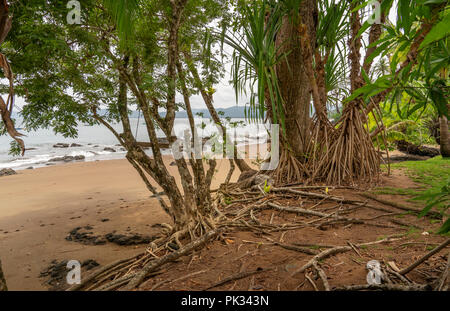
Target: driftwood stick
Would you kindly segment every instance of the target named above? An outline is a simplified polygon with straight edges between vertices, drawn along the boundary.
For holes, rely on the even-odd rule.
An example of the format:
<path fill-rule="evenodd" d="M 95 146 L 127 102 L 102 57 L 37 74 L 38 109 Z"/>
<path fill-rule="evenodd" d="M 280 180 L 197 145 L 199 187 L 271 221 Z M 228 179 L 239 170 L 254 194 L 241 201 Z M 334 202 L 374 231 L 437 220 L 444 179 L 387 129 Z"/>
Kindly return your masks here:
<path fill-rule="evenodd" d="M 449 238 L 438 246 L 423 256 L 418 260 L 406 268 L 405 268 L 400 271 L 399 270 L 399 274 L 403 275 L 408 273 L 414 269 L 425 261 L 429 258 L 443 249 L 448 245 L 450 244 L 450 238 Z"/>

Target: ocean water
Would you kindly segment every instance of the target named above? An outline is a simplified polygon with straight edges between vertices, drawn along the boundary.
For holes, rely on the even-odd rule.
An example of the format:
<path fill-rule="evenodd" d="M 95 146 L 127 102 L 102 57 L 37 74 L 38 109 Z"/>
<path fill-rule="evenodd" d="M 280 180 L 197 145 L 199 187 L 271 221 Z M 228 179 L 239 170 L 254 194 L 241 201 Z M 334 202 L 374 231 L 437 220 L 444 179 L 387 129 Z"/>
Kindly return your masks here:
<path fill-rule="evenodd" d="M 57 135 L 51 129 L 43 129 L 36 131 L 28 132 L 19 128 L 21 127 L 20 120 L 17 120 L 16 125 L 20 132 L 27 136 L 23 137 L 27 150 L 24 156 L 20 156 L 14 157 L 8 154 L 10 147 L 11 138 L 8 136 L 0 136 L 0 169 L 7 168 L 11 168 L 15 170 L 65 164 L 67 162 L 51 162 L 50 160 L 56 157 L 71 156 L 77 156 L 81 155 L 85 156 L 85 161 L 90 161 L 120 159 L 124 159 L 126 152 L 122 149 L 114 135 L 105 127 L 101 125 L 94 126 L 78 125 L 78 138 L 65 138 L 61 135 Z M 267 138 L 267 126 L 260 124 L 246 124 L 235 129 L 236 134 L 236 138 L 238 145 L 265 143 Z M 207 119 L 202 119 L 198 118 L 196 121 L 198 133 L 201 137 L 206 137 L 210 136 L 214 133 L 218 133 L 216 126 Z M 130 119 L 132 129 L 137 132 L 137 140 L 143 142 L 149 142 L 145 125 L 142 119 L 139 120 L 139 127 L 137 118 Z M 174 134 L 181 138 L 185 129 L 189 129 L 189 123 L 187 119 L 175 119 Z M 69 144 L 76 143 L 82 147 L 56 148 L 52 147 L 58 143 L 65 143 Z M 122 128 L 121 124 L 113 124 L 114 129 L 120 133 L 122 132 Z M 164 137 L 162 131 L 158 130 L 158 137 Z M 172 150 L 166 149 L 163 153 L 170 154 Z M 113 148 L 116 152 L 104 150 L 106 148 Z M 232 119 L 232 121 L 246 121 L 243 119 Z M 148 149 L 147 153 L 150 157 L 152 152 Z"/>

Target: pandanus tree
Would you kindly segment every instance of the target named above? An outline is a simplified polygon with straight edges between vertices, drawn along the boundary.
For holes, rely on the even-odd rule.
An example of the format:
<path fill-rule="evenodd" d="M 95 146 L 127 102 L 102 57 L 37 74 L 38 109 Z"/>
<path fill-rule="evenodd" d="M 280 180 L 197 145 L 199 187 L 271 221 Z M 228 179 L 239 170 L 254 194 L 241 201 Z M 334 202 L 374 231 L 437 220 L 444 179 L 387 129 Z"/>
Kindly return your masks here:
<path fill-rule="evenodd" d="M 278 182 L 301 182 L 325 181 L 329 183 L 340 183 L 375 180 L 380 174 L 380 155 L 373 145 L 366 123 L 370 114 L 377 122 L 376 134 L 384 136 L 379 106 L 395 88 L 399 79 L 408 79 L 412 67 L 416 65 L 420 45 L 431 30 L 438 31 L 444 8 L 443 1 L 400 1 L 395 6 L 393 1 L 380 1 L 379 10 L 367 14 L 372 2 L 352 1 L 318 1 L 314 0 L 290 1 L 239 1 L 240 19 L 245 20 L 239 24 L 242 37 L 227 33 L 224 40 L 235 49 L 233 80 L 238 91 L 250 87 L 253 98 L 250 102 L 250 112 L 258 111 L 259 118 L 266 111 L 272 122 L 281 124 L 283 130 L 280 136 L 282 142 L 281 161 L 275 173 Z M 389 45 L 399 44 L 403 52 L 402 59 L 390 59 L 390 73 L 372 81 L 369 77 L 374 61 L 388 50 Z M 342 115 L 333 126 L 328 120 L 327 105 L 336 100 L 343 103 Z M 393 9 L 398 11 L 395 27 L 385 19 Z M 310 116 L 310 109 L 314 108 L 314 115 Z M 365 14 L 369 18 L 363 20 Z"/>

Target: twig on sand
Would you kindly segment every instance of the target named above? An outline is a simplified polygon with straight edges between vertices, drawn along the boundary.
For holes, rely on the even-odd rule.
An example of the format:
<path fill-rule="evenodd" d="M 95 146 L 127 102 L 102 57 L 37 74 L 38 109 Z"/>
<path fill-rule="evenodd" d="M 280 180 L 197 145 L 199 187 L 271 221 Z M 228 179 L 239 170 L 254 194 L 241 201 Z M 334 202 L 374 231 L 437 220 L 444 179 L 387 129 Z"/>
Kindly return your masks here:
<path fill-rule="evenodd" d="M 438 246 L 423 256 L 418 260 L 409 266 L 399 271 L 399 274 L 403 275 L 408 273 L 414 269 L 429 258 L 443 249 L 448 245 L 450 244 L 450 238 L 449 238 Z"/>

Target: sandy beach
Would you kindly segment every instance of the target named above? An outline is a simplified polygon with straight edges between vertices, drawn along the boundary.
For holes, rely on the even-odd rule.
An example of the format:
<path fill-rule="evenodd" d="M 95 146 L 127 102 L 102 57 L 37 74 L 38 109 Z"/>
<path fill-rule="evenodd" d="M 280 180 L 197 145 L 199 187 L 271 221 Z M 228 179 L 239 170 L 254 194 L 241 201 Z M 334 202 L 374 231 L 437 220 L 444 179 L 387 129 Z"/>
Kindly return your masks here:
<path fill-rule="evenodd" d="M 53 166 L 31 170 L 18 171 L 17 175 L 0 177 L 0 256 L 10 290 L 48 290 L 39 274 L 54 260 L 58 261 L 75 259 L 81 262 L 88 259 L 93 259 L 101 265 L 142 252 L 146 245 L 122 246 L 110 243 L 103 245 L 86 245 L 64 239 L 73 228 L 90 225 L 95 234 L 106 234 L 115 230 L 119 233 L 138 233 L 152 236 L 159 233 L 161 229 L 152 225 L 171 221 L 160 207 L 156 198 L 152 198 L 138 174 L 126 160 L 111 160 L 109 161 L 85 162 Z M 228 161 L 218 161 L 217 171 L 212 187 L 217 187 L 223 181 L 228 170 Z M 176 167 L 168 166 L 171 173 L 177 175 Z M 232 177 L 236 180 L 239 174 L 237 169 Z M 166 158 L 169 164 L 170 158 Z"/>

